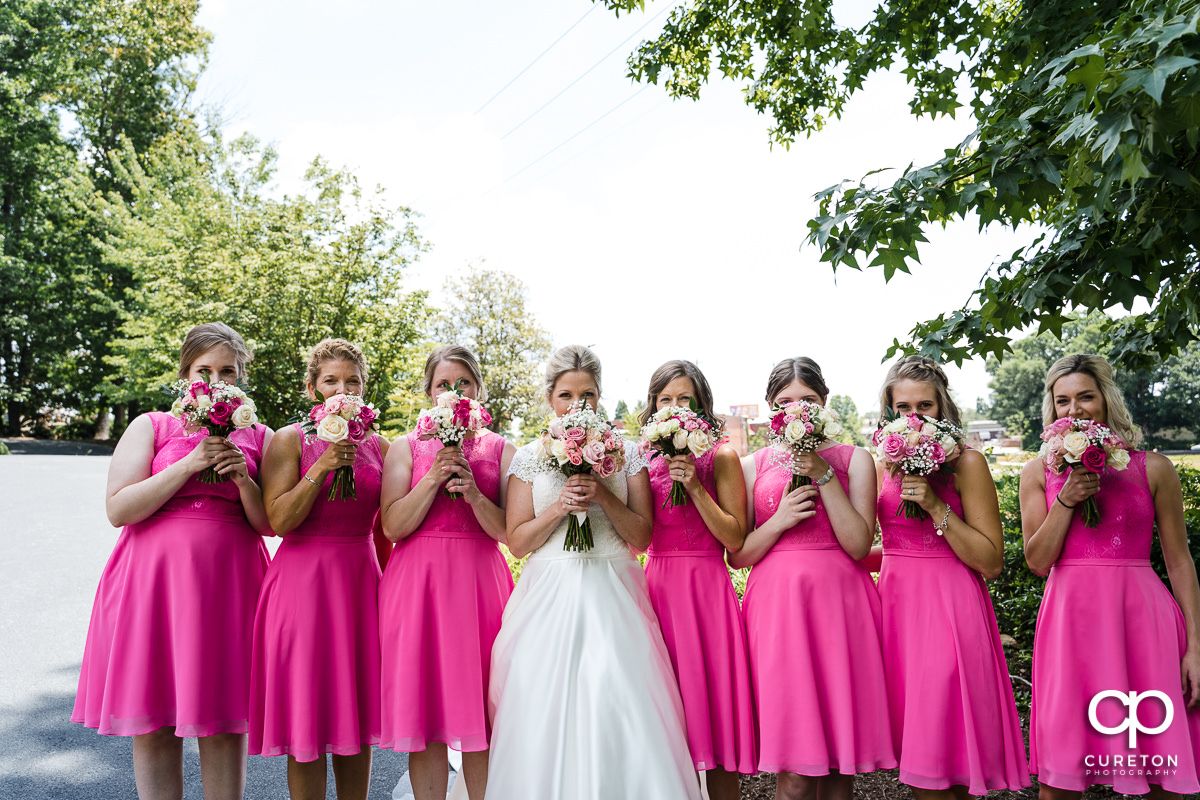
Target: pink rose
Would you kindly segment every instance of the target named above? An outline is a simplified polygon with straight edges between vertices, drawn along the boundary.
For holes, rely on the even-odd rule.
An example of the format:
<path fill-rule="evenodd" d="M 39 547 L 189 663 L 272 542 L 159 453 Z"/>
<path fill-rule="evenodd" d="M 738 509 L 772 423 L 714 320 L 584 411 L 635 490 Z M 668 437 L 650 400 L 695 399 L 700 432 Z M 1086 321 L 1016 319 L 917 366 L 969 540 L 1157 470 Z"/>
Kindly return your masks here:
<path fill-rule="evenodd" d="M 692 417 L 685 420 L 683 424 L 684 429 L 689 431 L 693 431 L 697 430 L 700 426 L 699 422 L 696 418 Z"/>
<path fill-rule="evenodd" d="M 344 404 L 344 396 L 339 394 L 326 399 L 324 406 L 327 413 L 333 414 L 337 414 L 342 411 Z"/>
<path fill-rule="evenodd" d="M 898 434 L 888 434 L 883 438 L 882 445 L 882 450 L 886 458 L 891 461 L 898 461 L 903 455 L 905 448 L 905 441 L 904 437 Z"/>
<path fill-rule="evenodd" d="M 905 444 L 904 449 L 904 457 L 910 457 L 915 456 L 918 452 L 918 447 L 915 445 Z"/>
<path fill-rule="evenodd" d="M 486 427 L 492 425 L 493 419 L 489 412 L 485 409 L 481 407 L 481 417 L 483 426 Z"/>
<path fill-rule="evenodd" d="M 788 421 L 787 419 L 787 415 L 781 414 L 777 414 L 772 419 L 770 425 L 773 431 L 778 435 L 785 428 Z"/>
<path fill-rule="evenodd" d="M 438 425 L 431 415 L 422 415 L 417 419 L 416 432 L 419 437 L 424 437 L 433 435 L 437 431 Z"/>
<path fill-rule="evenodd" d="M 234 408 L 224 401 L 218 401 L 213 404 L 209 412 L 209 419 L 214 425 L 224 426 L 229 424 Z"/>
<path fill-rule="evenodd" d="M 455 407 L 452 418 L 453 424 L 458 427 L 468 428 L 470 423 L 470 409 L 469 402 L 465 401 Z"/>
<path fill-rule="evenodd" d="M 370 426 L 374 424 L 377 418 L 377 412 L 368 406 L 364 406 L 360 409 L 359 418 L 365 426 Z"/>
<path fill-rule="evenodd" d="M 589 464 L 596 465 L 602 462 L 605 457 L 605 449 L 603 443 L 599 441 L 593 441 L 586 444 L 582 449 L 582 453 L 583 457 Z"/>
<path fill-rule="evenodd" d="M 227 401 L 232 409 L 235 410 L 240 407 L 244 404 L 244 400 L 240 397 L 235 397 Z"/>
<path fill-rule="evenodd" d="M 811 434 L 815 431 L 815 427 L 812 422 L 805 422 L 804 427 L 806 434 Z"/>
<path fill-rule="evenodd" d="M 1093 473 L 1099 473 L 1104 470 L 1107 458 L 1107 454 L 1103 448 L 1095 446 L 1090 446 L 1081 454 L 1081 462 L 1084 468 Z"/>
<path fill-rule="evenodd" d="M 210 392 L 208 384 L 202 381 L 194 381 L 190 387 L 190 391 L 193 396 L 198 398 L 203 395 L 208 395 Z"/>
<path fill-rule="evenodd" d="M 565 431 L 560 418 L 553 418 L 548 425 L 548 433 L 555 438 L 565 438 Z"/>
<path fill-rule="evenodd" d="M 1057 435 L 1061 436 L 1067 432 L 1072 428 L 1074 421 L 1071 417 L 1064 417 L 1053 422 L 1047 429 L 1051 436 Z"/>
<path fill-rule="evenodd" d="M 940 443 L 934 442 L 930 448 L 930 456 L 934 462 L 940 464 L 945 462 L 946 458 L 946 454 L 944 449 Z"/>
<path fill-rule="evenodd" d="M 368 431 L 367 427 L 363 424 L 360 418 L 355 418 L 348 421 L 348 436 L 349 440 L 355 443 L 360 443 L 367 438 Z"/>
<path fill-rule="evenodd" d="M 325 409 L 324 405 L 315 406 L 310 412 L 309 417 L 314 423 L 319 423 L 328 413 Z"/>
<path fill-rule="evenodd" d="M 609 477 L 615 474 L 617 470 L 617 464 L 615 459 L 611 456 L 605 456 L 597 467 L 597 473 L 600 477 L 605 478 Z"/>
<path fill-rule="evenodd" d="M 586 432 L 584 428 L 577 426 L 565 430 L 565 436 L 569 441 L 580 442 L 585 441 L 586 437 Z"/>
<path fill-rule="evenodd" d="M 908 416 L 907 420 L 908 428 L 912 431 L 920 431 L 922 428 L 924 423 L 919 415 L 913 414 Z"/>
<path fill-rule="evenodd" d="M 567 455 L 568 459 L 572 465 L 578 466 L 583 463 L 583 458 L 581 452 L 578 448 L 567 450 Z"/>
<path fill-rule="evenodd" d="M 1051 450 L 1057 453 L 1061 452 L 1063 448 L 1063 437 L 1059 434 L 1054 434 L 1048 441 L 1048 445 Z"/>
<path fill-rule="evenodd" d="M 878 447 L 883 433 L 881 428 L 873 432 L 872 437 L 872 445 Z"/>
<path fill-rule="evenodd" d="M 806 410 L 802 409 L 799 415 L 799 417 L 801 420 L 806 422 L 810 420 L 810 413 Z"/>
<path fill-rule="evenodd" d="M 603 437 L 603 432 L 593 429 L 587 431 L 586 441 L 588 444 L 601 441 Z"/>

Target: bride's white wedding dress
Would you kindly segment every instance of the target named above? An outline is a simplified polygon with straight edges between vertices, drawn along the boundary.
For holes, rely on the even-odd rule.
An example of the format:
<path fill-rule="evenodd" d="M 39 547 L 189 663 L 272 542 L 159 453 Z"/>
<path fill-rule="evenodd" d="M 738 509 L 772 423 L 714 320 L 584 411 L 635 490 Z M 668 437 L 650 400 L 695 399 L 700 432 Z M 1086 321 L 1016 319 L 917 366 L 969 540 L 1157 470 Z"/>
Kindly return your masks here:
<path fill-rule="evenodd" d="M 568 523 L 566 519 L 528 560 L 504 612 L 503 624 L 492 651 L 489 704 L 493 719 L 486 800 L 618 800 L 638 798 L 698 800 L 701 791 L 687 746 L 682 702 L 642 570 L 626 542 L 620 538 L 598 504 L 588 511 L 595 547 L 586 554 L 562 550 Z M 538 441 L 519 449 L 508 472 L 532 485 L 535 513 L 540 513 L 557 500 L 565 478 L 542 467 Z M 647 466 L 634 445 L 627 445 L 626 469 L 603 482 L 620 499 L 627 500 L 626 478 Z"/>

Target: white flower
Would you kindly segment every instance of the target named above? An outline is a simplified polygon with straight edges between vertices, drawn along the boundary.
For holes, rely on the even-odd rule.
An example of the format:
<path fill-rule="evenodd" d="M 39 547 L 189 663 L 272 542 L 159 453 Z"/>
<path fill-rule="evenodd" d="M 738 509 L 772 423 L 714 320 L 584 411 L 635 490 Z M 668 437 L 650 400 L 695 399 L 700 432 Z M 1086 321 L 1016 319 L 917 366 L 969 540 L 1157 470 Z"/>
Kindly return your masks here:
<path fill-rule="evenodd" d="M 661 424 L 659 429 L 665 433 L 673 433 L 681 429 L 680 421 L 676 418 L 671 418 Z"/>
<path fill-rule="evenodd" d="M 436 401 L 436 405 L 441 408 L 450 408 L 459 400 L 457 393 L 453 391 L 448 391 L 438 394 Z"/>
<path fill-rule="evenodd" d="M 841 425 L 835 421 L 831 421 L 827 422 L 823 432 L 826 437 L 835 438 L 839 436 L 843 433 L 843 429 Z"/>
<path fill-rule="evenodd" d="M 213 402 L 210 396 L 206 395 L 201 395 L 197 400 L 196 407 L 198 412 L 205 413 L 211 409 Z"/>
<path fill-rule="evenodd" d="M 258 421 L 255 411 L 249 404 L 244 404 L 233 411 L 231 418 L 231 422 L 235 428 L 244 428 L 249 427 L 257 423 Z"/>
<path fill-rule="evenodd" d="M 550 445 L 550 454 L 561 464 L 567 462 L 565 443 L 559 439 L 552 439 Z"/>
<path fill-rule="evenodd" d="M 171 415 L 181 419 L 183 415 L 183 400 L 181 396 L 173 402 L 170 412 Z"/>
<path fill-rule="evenodd" d="M 347 421 L 337 414 L 328 414 L 317 424 L 316 431 L 317 439 L 333 443 L 340 442 L 347 438 L 349 431 L 349 426 Z"/>
<path fill-rule="evenodd" d="M 1081 431 L 1072 431 L 1063 436 L 1063 445 L 1068 454 L 1075 457 L 1077 459 L 1089 445 L 1088 437 Z"/>
<path fill-rule="evenodd" d="M 668 406 L 661 409 L 654 414 L 654 419 L 660 422 L 664 421 L 670 417 L 674 410 L 673 408 Z"/>
<path fill-rule="evenodd" d="M 804 426 L 804 422 L 798 418 L 787 425 L 784 432 L 788 441 L 795 443 L 801 441 L 806 434 L 806 430 Z"/>
<path fill-rule="evenodd" d="M 682 429 L 674 431 L 672 442 L 673 445 L 676 450 L 683 450 L 688 446 L 689 432 Z"/>
<path fill-rule="evenodd" d="M 1130 461 L 1130 456 L 1129 451 L 1118 447 L 1109 453 L 1107 464 L 1117 471 L 1126 469 Z"/>
<path fill-rule="evenodd" d="M 687 444 L 688 448 L 693 456 L 698 457 L 711 449 L 712 443 L 712 439 L 709 433 L 703 430 L 697 430 L 690 433 Z"/>

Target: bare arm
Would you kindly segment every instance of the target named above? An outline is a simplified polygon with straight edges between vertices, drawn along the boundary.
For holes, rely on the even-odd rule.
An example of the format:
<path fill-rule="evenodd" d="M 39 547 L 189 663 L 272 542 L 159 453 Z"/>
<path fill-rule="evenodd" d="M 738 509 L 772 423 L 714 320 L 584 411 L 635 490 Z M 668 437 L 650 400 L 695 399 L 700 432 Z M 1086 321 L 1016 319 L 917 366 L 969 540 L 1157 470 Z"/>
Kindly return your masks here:
<path fill-rule="evenodd" d="M 681 482 L 706 526 L 729 553 L 736 553 L 744 543 L 746 528 L 746 488 L 739 458 L 732 447 L 723 444 L 714 455 L 714 476 L 718 498 L 713 498 L 701 483 L 696 475 L 694 459 L 689 455 L 681 455 L 670 458 L 671 468 L 681 470 L 684 476 Z"/>
<path fill-rule="evenodd" d="M 520 559 L 542 546 L 568 513 L 564 502 L 566 498 L 566 487 L 555 502 L 535 516 L 531 484 L 513 475 L 508 478 L 506 515 L 507 525 L 507 546 L 514 557 Z"/>
<path fill-rule="evenodd" d="M 141 415 L 132 422 L 118 443 L 110 463 L 106 492 L 106 513 L 113 527 L 121 527 L 141 522 L 153 514 L 182 487 L 191 476 L 211 466 L 225 467 L 235 460 L 245 460 L 223 438 L 212 436 L 201 441 L 188 455 L 152 476 L 152 462 L 155 454 L 153 424 L 148 415 Z"/>
<path fill-rule="evenodd" d="M 905 497 L 918 503 L 931 517 L 930 525 L 938 524 L 945 518 L 949 523 L 943 534 L 959 560 L 989 580 L 999 575 L 1003 561 L 1003 536 L 996 490 L 985 457 L 977 451 L 967 450 L 957 460 L 955 476 L 956 488 L 962 500 L 964 519 L 948 509 L 948 505 L 938 498 L 925 478 L 916 476 L 905 476 L 902 482 L 902 490 L 915 489 L 915 496 Z"/>
<path fill-rule="evenodd" d="M 1154 499 L 1155 520 L 1172 591 L 1185 619 L 1186 633 L 1186 649 L 1181 665 L 1182 684 L 1189 708 L 1195 708 L 1200 701 L 1200 592 L 1195 565 L 1188 546 L 1181 488 L 1176 470 L 1170 460 L 1158 453 L 1147 453 L 1146 460 L 1150 489 Z"/>
<path fill-rule="evenodd" d="M 260 485 L 243 470 L 235 471 L 232 479 L 239 491 L 239 496 L 248 521 L 257 533 L 267 536 L 274 535 L 266 514 Z M 264 454 L 273 436 L 273 431 L 268 426 L 265 430 L 260 452 Z M 217 472 L 227 472 L 235 467 L 231 465 Z"/>
<path fill-rule="evenodd" d="M 1031 571 L 1040 576 L 1046 576 L 1059 557 L 1074 513 L 1073 509 L 1066 506 L 1075 506 L 1096 493 L 1096 489 L 1084 487 L 1077 470 L 1072 470 L 1053 503 L 1047 508 L 1045 496 L 1045 465 L 1040 457 L 1027 463 L 1022 471 L 1020 486 L 1020 500 L 1025 559 Z"/>
<path fill-rule="evenodd" d="M 326 491 L 322 484 L 329 474 L 341 466 L 352 466 L 357 456 L 357 446 L 347 441 L 331 444 L 303 476 L 300 472 L 302 436 L 294 427 L 289 426 L 276 433 L 264 457 L 261 473 L 263 484 L 263 502 L 272 529 L 280 536 L 285 536 L 302 523 L 309 513 L 319 493 Z M 381 454 L 386 453 L 386 442 L 381 441 Z"/>
<path fill-rule="evenodd" d="M 874 537 L 874 528 L 877 488 L 874 464 L 869 454 L 861 448 L 855 448 L 848 469 L 849 494 L 835 477 L 819 488 L 821 499 L 836 537 L 843 550 L 854 560 L 859 561 L 868 556 Z"/>
<path fill-rule="evenodd" d="M 800 487 L 782 497 L 779 506 L 769 520 L 756 520 L 753 509 L 753 491 L 757 473 L 754 457 L 750 455 L 741 460 L 750 495 L 748 517 L 748 524 L 754 526 L 747 535 L 742 548 L 736 553 L 731 553 L 728 560 L 730 565 L 736 569 L 752 566 L 768 553 L 783 533 L 816 513 L 815 502 L 819 489 L 812 485 Z"/>

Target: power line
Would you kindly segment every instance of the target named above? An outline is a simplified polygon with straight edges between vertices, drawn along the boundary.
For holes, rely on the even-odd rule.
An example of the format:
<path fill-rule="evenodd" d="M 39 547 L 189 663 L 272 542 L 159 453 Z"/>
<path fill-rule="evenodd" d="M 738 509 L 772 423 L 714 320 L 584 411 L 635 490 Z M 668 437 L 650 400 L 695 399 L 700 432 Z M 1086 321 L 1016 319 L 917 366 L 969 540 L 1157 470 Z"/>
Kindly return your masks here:
<path fill-rule="evenodd" d="M 519 170 L 506 178 L 489 192 L 505 184 L 532 167 L 564 146 L 639 95 L 648 87 L 644 86 L 598 117 L 571 136 Z"/>
<path fill-rule="evenodd" d="M 593 11 L 600 6 L 594 3 L 585 14 L 581 17 L 513 78 L 475 112 L 473 116 L 478 114 L 497 98 L 523 75 L 555 46 Z"/>
<path fill-rule="evenodd" d="M 500 138 L 501 142 L 525 124 L 560 97 L 602 63 L 623 47 L 626 43 L 667 11 L 674 7 L 674 3 L 665 7 L 636 30 L 557 94 Z"/>

